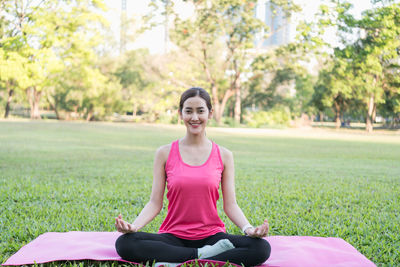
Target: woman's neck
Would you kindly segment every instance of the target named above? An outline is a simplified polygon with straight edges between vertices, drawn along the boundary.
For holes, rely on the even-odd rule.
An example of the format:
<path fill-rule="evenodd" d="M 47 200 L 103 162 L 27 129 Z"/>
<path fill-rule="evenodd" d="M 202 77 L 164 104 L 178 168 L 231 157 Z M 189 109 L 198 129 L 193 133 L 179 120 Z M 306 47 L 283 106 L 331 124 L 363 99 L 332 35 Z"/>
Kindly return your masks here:
<path fill-rule="evenodd" d="M 190 134 L 186 134 L 184 138 L 183 136 L 182 142 L 183 144 L 188 145 L 200 146 L 204 145 L 209 142 L 209 140 L 206 136 L 205 134 L 194 135 Z"/>

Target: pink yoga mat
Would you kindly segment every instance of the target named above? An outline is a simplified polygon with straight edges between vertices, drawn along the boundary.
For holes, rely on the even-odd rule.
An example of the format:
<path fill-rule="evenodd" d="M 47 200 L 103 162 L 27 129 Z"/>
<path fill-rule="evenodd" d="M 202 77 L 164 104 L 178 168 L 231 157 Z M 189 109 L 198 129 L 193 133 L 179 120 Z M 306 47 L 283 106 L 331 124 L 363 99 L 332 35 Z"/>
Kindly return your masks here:
<path fill-rule="evenodd" d="M 26 264 L 43 263 L 54 261 L 71 260 L 92 260 L 105 261 L 109 260 L 122 261 L 126 262 L 119 257 L 114 247 L 115 241 L 122 233 L 116 232 L 85 232 L 73 231 L 71 232 L 60 233 L 54 232 L 44 233 L 23 247 L 6 261 L 3 265 L 22 265 Z M 375 265 L 348 243 L 339 238 L 332 238 L 301 236 L 271 236 L 266 238 L 269 242 L 272 248 L 270 257 L 262 266 L 273 267 L 278 266 L 283 267 L 308 266 L 324 266 L 353 267 L 358 266 L 367 267 Z M 210 262 L 221 267 L 224 263 L 216 261 L 199 260 L 200 265 Z"/>

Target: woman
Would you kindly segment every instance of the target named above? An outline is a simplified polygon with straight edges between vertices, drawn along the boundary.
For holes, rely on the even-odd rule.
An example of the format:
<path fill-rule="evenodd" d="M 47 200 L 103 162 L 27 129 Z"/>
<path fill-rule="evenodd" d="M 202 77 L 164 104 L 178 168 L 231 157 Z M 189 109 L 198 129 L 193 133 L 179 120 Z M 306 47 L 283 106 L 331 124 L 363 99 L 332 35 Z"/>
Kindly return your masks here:
<path fill-rule="evenodd" d="M 267 220 L 257 227 L 251 226 L 236 201 L 234 179 L 234 163 L 232 153 L 227 149 L 219 146 L 207 138 L 205 130 L 207 122 L 212 116 L 213 111 L 209 94 L 203 88 L 190 88 L 182 94 L 179 106 L 179 114 L 187 129 L 185 137 L 158 149 L 155 155 L 152 190 L 150 200 L 132 224 L 123 220 L 120 214 L 116 219 L 115 225 L 118 231 L 124 233 L 116 240 L 116 250 L 123 259 L 136 262 L 157 262 L 157 265 L 172 265 L 196 258 L 223 261 L 227 261 L 241 265 L 254 266 L 265 262 L 270 254 L 270 245 L 263 237 L 267 236 L 269 228 Z M 217 213 L 216 202 L 219 198 L 218 188 L 221 183 L 224 210 L 226 214 L 234 224 L 241 228 L 245 235 L 235 235 L 227 234 L 224 225 Z M 168 190 L 167 197 L 169 202 L 167 215 L 162 224 L 157 234 L 138 231 L 151 221 L 162 210 L 163 198 L 166 183 Z"/>

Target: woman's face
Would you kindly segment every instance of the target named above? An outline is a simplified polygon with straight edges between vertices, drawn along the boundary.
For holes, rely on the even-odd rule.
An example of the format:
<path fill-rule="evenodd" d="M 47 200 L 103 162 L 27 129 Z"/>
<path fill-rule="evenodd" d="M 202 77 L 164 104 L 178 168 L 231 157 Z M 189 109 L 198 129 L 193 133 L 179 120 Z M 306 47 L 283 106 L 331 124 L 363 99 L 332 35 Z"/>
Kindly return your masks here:
<path fill-rule="evenodd" d="M 183 108 L 179 113 L 184 123 L 187 128 L 187 130 L 193 134 L 198 134 L 203 132 L 209 119 L 212 118 L 212 112 L 209 111 L 205 100 L 199 96 L 195 96 L 187 99 L 183 104 Z"/>

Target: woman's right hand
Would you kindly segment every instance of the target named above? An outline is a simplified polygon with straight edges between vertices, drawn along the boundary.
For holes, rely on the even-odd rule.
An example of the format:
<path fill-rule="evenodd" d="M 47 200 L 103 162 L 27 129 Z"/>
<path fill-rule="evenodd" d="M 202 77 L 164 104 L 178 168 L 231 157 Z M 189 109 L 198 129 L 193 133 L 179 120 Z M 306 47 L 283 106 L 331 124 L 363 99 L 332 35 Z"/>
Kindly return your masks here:
<path fill-rule="evenodd" d="M 138 230 L 138 229 L 135 225 L 131 224 L 130 224 L 126 222 L 122 219 L 122 215 L 120 213 L 119 216 L 114 219 L 116 220 L 115 224 L 117 231 L 123 233 L 130 233 L 137 232 Z"/>
<path fill-rule="evenodd" d="M 269 220 L 265 219 L 263 224 L 257 227 L 252 227 L 245 230 L 246 235 L 250 237 L 260 238 L 264 238 L 265 237 L 268 235 L 269 227 L 268 221 Z"/>

